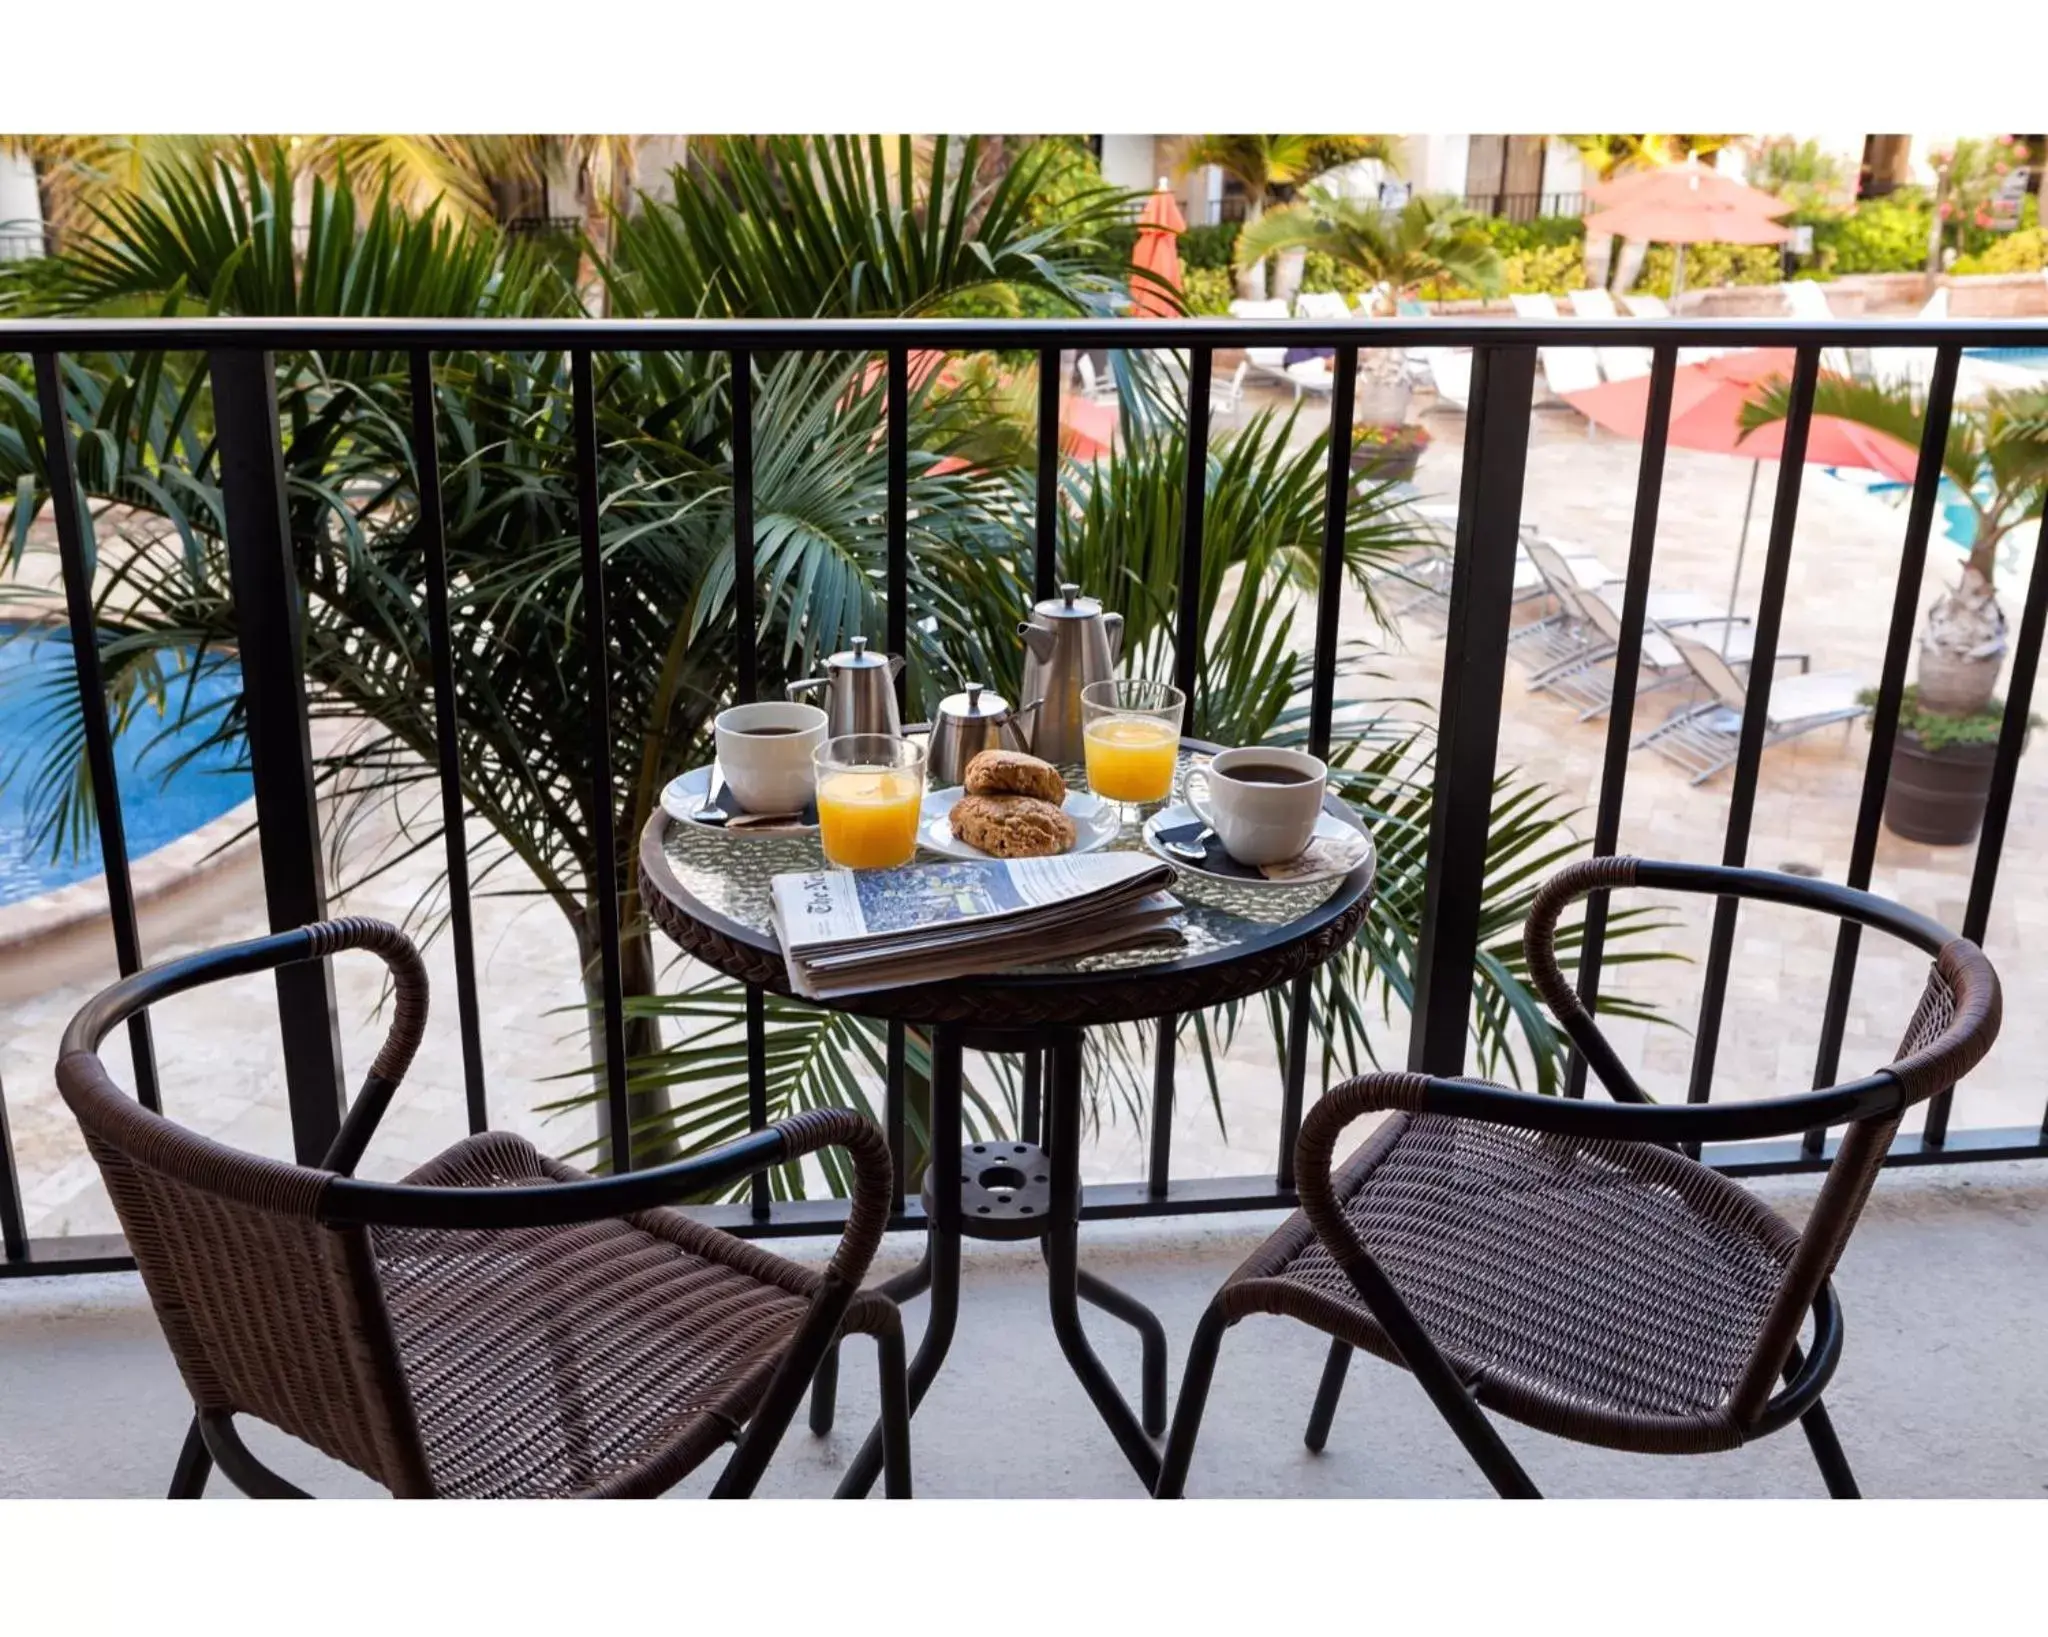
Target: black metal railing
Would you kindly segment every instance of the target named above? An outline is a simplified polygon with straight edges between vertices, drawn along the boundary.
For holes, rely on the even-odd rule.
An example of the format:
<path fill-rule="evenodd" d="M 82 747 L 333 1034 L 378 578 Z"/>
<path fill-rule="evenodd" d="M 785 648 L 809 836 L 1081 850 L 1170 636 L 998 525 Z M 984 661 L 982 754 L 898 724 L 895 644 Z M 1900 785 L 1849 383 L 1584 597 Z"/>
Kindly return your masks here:
<path fill-rule="evenodd" d="M 369 351 L 407 355 L 432 667 L 417 683 L 432 690 L 468 1125 L 488 1123 L 472 933 L 432 361 L 435 353 L 565 352 L 569 355 L 586 642 L 594 662 L 608 646 L 592 355 L 636 351 L 724 354 L 731 361 L 739 693 L 758 685 L 751 365 L 758 354 L 860 350 L 885 356 L 888 412 L 885 595 L 888 646 L 901 652 L 908 632 L 908 355 L 915 349 L 1035 352 L 1039 373 L 1033 586 L 1043 596 L 1055 585 L 1059 393 L 1064 350 L 1176 347 L 1187 354 L 1188 455 L 1176 629 L 1178 680 L 1191 689 L 1197 650 L 1211 372 L 1214 349 L 1280 341 L 1336 349 L 1322 579 L 1316 607 L 1310 739 L 1326 745 L 1338 682 L 1338 626 L 1358 332 L 1342 322 L 1126 321 L 173 321 L 0 323 L 0 349 L 33 359 L 68 616 L 76 633 L 94 631 L 91 520 L 79 503 L 61 354 L 122 350 L 203 353 L 209 365 L 267 911 L 273 930 L 320 919 L 328 910 L 299 635 L 304 606 L 291 550 L 273 353 Z M 1962 348 L 2042 345 L 2048 325 L 2022 322 L 1584 322 L 1571 325 L 1393 320 L 1374 324 L 1374 344 L 1473 348 L 1436 745 L 1436 773 L 1408 1058 L 1415 1069 L 1453 1076 L 1465 1067 L 1538 347 L 1651 344 L 1654 355 L 1593 848 L 1615 850 L 1629 760 L 1636 671 L 1653 563 L 1679 347 L 1789 345 L 1797 356 L 1721 863 L 1746 863 L 1821 349 L 1918 345 L 1937 349 L 1927 422 L 1904 538 L 1846 884 L 1869 886 Z M 1291 1205 L 1293 1147 L 1306 1095 L 1308 1005 L 1296 988 L 1284 1056 L 1280 1141 L 1268 1176 L 1185 1181 L 1172 1177 L 1173 1029 L 1159 1030 L 1147 1176 L 1089 1189 L 1084 1214 L 1120 1218 Z M 336 1011 L 324 962 L 280 971 L 276 988 L 296 1154 L 315 1161 L 336 1134 L 343 1097 Z M 613 1162 L 632 1167 L 605 664 L 592 662 L 591 729 L 608 1131 L 624 1136 Z M 1961 932 L 1984 940 L 2048 616 L 2048 549 L 2037 549 L 2017 629 L 1987 813 Z M 72 642 L 116 954 L 124 975 L 143 962 L 96 642 Z M 128 1266 L 118 1238 L 30 1238 L 0 1095 L 0 1274 Z M 2048 1156 L 2042 1128 L 1952 1130 L 1946 1100 L 1892 1150 L 1894 1165 Z M 1711 1096 L 1734 943 L 1735 905 L 1723 900 L 1712 923 L 1688 1098 Z M 843 1217 L 840 1201 L 773 1202 L 759 1189 L 748 1203 L 705 1213 L 744 1232 L 776 1234 L 825 1230 Z M 1709 1161 L 1739 1175 L 1822 1169 L 1831 1155 L 1825 1132 L 1802 1142 L 1712 1148 Z M 1822 1020 L 1815 1084 L 1835 1078 L 1856 967 L 1856 930 L 1843 929 Z M 906 1049 L 900 1027 L 888 1037 L 885 1119 L 899 1162 L 899 1224 L 921 1214 L 904 1192 Z M 757 989 L 746 1006 L 751 1124 L 766 1123 L 764 1005 Z M 153 1108 L 163 1101 L 147 1017 L 129 1031 L 137 1095 Z M 1590 900 L 1580 982 L 1598 989 L 1607 924 L 1604 897 Z M 1022 1095 L 1027 1129 L 1035 1120 L 1038 1085 L 1027 1073 Z M 1574 1063 L 1566 1094 L 1583 1093 L 1584 1067 Z"/>
<path fill-rule="evenodd" d="M 1468 209 L 1490 216 L 1521 222 L 1552 216 L 1581 216 L 1585 210 L 1585 194 L 1581 191 L 1539 191 L 1467 190 L 1462 201 Z"/>

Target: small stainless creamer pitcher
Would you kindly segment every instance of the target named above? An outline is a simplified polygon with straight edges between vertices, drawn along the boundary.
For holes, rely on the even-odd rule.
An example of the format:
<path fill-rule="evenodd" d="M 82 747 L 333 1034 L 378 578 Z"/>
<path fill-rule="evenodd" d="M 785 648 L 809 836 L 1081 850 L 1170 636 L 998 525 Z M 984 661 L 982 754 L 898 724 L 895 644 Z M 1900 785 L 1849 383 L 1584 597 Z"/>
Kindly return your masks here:
<path fill-rule="evenodd" d="M 1124 625 L 1120 614 L 1104 612 L 1098 599 L 1082 597 L 1077 584 L 1063 584 L 1058 597 L 1036 603 L 1030 619 L 1019 624 L 1019 633 L 1027 647 L 1022 684 L 1023 697 L 1040 701 L 1031 732 L 1030 753 L 1054 764 L 1080 764 L 1084 759 L 1081 691 L 1087 684 L 1114 678 Z"/>
<path fill-rule="evenodd" d="M 947 696 L 940 705 L 932 727 L 928 750 L 928 768 L 935 788 L 962 784 L 969 761 L 986 749 L 1030 751 L 1022 724 L 1038 710 L 1037 701 L 1014 711 L 1003 697 L 987 689 L 979 682 L 967 682 L 962 693 Z"/>
<path fill-rule="evenodd" d="M 894 681 L 905 665 L 902 658 L 868 652 L 865 636 L 853 636 L 850 649 L 827 658 L 825 674 L 790 683 L 785 691 L 791 701 L 823 689 L 829 737 L 863 733 L 901 736 L 901 723 Z"/>

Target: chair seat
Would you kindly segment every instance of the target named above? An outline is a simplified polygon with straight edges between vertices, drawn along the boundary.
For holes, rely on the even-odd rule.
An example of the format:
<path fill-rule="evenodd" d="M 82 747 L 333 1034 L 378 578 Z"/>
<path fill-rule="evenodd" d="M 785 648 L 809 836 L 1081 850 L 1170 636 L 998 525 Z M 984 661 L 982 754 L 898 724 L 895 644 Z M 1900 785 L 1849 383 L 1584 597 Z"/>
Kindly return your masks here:
<path fill-rule="evenodd" d="M 587 1225 L 484 1233 L 378 1228 L 373 1243 L 403 1370 L 437 1490 L 459 1497 L 659 1494 L 735 1437 L 757 1406 L 820 1281 L 819 1274 L 664 1209 Z M 521 1138 L 488 1132 L 453 1147 L 405 1179 L 423 1185 L 478 1187 L 580 1181 L 583 1173 L 543 1157 Z M 844 1322 L 849 1332 L 877 1329 L 880 1308 L 858 1297 Z"/>
<path fill-rule="evenodd" d="M 1392 1115 L 1332 1181 L 1346 1215 L 1425 1330 L 1482 1403 L 1528 1425 L 1583 1441 L 1651 1453 L 1734 1448 L 1745 1436 L 1729 1411 L 1730 1394 L 1747 1365 L 1797 1242 L 1794 1229 L 1749 1194 L 1673 1151 L 1645 1145 L 1585 1142 L 1433 1115 Z M 1250 1312 L 1286 1313 L 1397 1364 L 1399 1353 L 1299 1211 L 1231 1277 L 1221 1300 L 1232 1322 Z"/>

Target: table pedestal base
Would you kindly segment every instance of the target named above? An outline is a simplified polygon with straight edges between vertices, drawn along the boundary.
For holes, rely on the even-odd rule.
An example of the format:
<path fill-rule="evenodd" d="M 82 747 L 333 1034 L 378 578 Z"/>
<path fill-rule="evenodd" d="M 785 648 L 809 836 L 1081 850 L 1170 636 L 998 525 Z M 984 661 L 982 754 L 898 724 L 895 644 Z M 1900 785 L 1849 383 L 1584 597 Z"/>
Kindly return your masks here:
<path fill-rule="evenodd" d="M 1049 1046 L 1050 1066 L 1043 1146 L 1010 1140 L 961 1145 L 961 1034 L 941 1027 L 932 1043 L 932 1129 L 936 1154 L 958 1147 L 959 1164 L 934 1163 L 925 1179 L 924 1200 L 929 1220 L 925 1255 L 918 1265 L 878 1287 L 898 1302 L 928 1291 L 932 1300 L 928 1324 L 909 1369 L 909 1399 L 914 1415 L 949 1350 L 957 1320 L 961 1238 L 1040 1239 L 1048 1272 L 1048 1297 L 1053 1328 L 1066 1359 L 1147 1491 L 1156 1483 L 1160 1461 L 1155 1441 L 1166 1429 L 1165 1331 L 1149 1307 L 1078 1265 L 1081 1036 L 1079 1029 L 1046 1030 L 1025 1043 L 998 1042 L 998 1049 L 1034 1050 Z M 1142 1418 L 1133 1412 L 1086 1338 L 1079 1305 L 1084 1300 L 1138 1330 L 1142 1347 Z M 865 1495 L 880 1473 L 880 1427 L 871 1432 L 838 1487 L 840 1496 Z M 836 1375 L 836 1349 L 814 1387 L 811 1422 L 814 1433 L 830 1430 Z"/>

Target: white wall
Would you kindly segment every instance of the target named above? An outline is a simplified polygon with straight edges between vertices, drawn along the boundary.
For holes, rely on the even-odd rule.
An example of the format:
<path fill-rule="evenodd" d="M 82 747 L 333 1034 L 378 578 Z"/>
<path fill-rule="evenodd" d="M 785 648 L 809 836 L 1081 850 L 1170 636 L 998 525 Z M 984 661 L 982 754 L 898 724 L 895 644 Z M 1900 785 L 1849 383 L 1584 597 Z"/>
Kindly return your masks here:
<path fill-rule="evenodd" d="M 9 236 L 34 231 L 41 227 L 41 214 L 32 161 L 17 156 L 0 154 L 0 260 L 33 254 L 33 245 Z"/>
<path fill-rule="evenodd" d="M 1128 189 L 1151 191 L 1156 185 L 1160 175 L 1155 167 L 1155 137 L 1151 135 L 1118 134 L 1102 136 L 1101 168 L 1105 180 L 1114 186 Z"/>
<path fill-rule="evenodd" d="M 1466 134 L 1406 135 L 1401 142 L 1400 176 L 1418 193 L 1462 195 L 1466 186 L 1470 136 Z"/>

